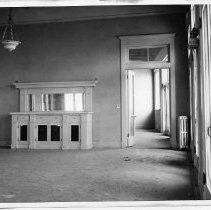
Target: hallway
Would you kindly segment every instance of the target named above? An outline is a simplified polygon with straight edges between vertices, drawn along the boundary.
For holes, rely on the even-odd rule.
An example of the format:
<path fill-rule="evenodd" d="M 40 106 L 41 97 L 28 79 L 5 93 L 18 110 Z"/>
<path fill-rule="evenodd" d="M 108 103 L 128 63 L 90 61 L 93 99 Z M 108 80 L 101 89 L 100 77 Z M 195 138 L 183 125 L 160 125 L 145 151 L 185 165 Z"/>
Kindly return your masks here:
<path fill-rule="evenodd" d="M 161 133 L 155 132 L 154 130 L 144 129 L 136 129 L 135 136 L 135 146 L 136 148 L 147 149 L 162 149 L 166 148 L 170 149 L 170 144 L 169 137 L 164 135 Z"/>
<path fill-rule="evenodd" d="M 1 176 L 0 191 L 0 202 L 46 202 L 89 201 L 131 201 L 164 200 L 193 200 L 193 196 L 191 184 L 191 178 L 186 153 L 182 151 L 177 151 L 171 150 L 164 146 L 163 142 L 159 139 L 150 139 L 154 141 L 158 141 L 156 147 L 161 149 L 145 148 L 141 149 L 139 145 L 125 149 L 93 149 L 89 151 L 72 151 L 50 150 L 13 150 L 1 149 L 0 154 L 0 172 Z"/>

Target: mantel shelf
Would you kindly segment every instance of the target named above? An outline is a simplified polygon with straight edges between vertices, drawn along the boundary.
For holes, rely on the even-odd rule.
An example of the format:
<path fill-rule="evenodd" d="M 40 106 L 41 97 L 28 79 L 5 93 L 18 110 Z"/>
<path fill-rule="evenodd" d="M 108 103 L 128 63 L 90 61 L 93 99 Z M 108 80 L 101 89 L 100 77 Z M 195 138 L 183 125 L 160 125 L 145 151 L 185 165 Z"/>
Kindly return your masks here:
<path fill-rule="evenodd" d="M 59 88 L 76 87 L 94 87 L 99 82 L 96 80 L 94 81 L 78 81 L 60 82 L 44 82 L 26 83 L 13 83 L 14 86 L 19 89 L 24 89 L 41 88 Z"/>

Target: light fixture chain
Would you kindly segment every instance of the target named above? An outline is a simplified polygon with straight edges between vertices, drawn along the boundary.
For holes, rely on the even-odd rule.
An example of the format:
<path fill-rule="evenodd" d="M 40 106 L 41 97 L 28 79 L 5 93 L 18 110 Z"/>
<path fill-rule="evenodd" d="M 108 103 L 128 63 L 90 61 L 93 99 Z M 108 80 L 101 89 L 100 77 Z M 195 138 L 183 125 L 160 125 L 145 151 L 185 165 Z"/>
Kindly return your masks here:
<path fill-rule="evenodd" d="M 5 37 L 7 30 L 7 24 L 6 26 L 3 34 L 2 41 L 3 41 Z"/>
<path fill-rule="evenodd" d="M 11 35 L 11 40 L 15 40 L 13 38 L 13 33 L 12 24 L 10 25 L 11 29 L 10 27 Z"/>

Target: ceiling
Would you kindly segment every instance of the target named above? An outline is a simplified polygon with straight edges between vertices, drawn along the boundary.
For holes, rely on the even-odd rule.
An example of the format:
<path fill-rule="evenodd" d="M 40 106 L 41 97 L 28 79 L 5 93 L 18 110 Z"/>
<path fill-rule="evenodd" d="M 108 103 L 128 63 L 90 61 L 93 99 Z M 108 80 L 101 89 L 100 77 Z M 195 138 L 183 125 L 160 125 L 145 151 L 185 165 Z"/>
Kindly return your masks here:
<path fill-rule="evenodd" d="M 166 5 L 173 5 L 178 4 L 176 5 L 183 4 L 201 4 L 206 2 L 208 0 L 178 0 L 174 1 L 164 0 L 0 0 L 0 7 L 14 7 L 43 6 L 76 6 L 105 5 L 159 5 L 157 4 Z"/>
<path fill-rule="evenodd" d="M 130 17 L 152 15 L 168 14 L 179 13 L 186 13 L 189 6 L 175 5 L 142 5 L 128 5 L 126 6 L 80 6 L 46 7 L 17 7 L 12 9 L 13 19 L 16 24 L 29 24 L 46 23 L 53 22 L 76 21 L 85 20 L 100 19 L 113 18 Z M 4 25 L 7 21 L 9 8 L 5 7 L 6 8 L 0 8 L 0 25 Z"/>

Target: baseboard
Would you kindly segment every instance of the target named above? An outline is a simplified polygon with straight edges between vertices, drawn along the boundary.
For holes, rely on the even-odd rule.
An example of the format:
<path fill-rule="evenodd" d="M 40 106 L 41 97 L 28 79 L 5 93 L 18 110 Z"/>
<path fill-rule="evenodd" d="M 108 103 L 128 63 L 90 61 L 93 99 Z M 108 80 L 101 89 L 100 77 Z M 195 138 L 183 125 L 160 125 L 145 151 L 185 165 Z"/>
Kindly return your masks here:
<path fill-rule="evenodd" d="M 0 147 L 10 148 L 10 145 L 9 141 L 5 140 L 0 140 Z"/>
<path fill-rule="evenodd" d="M 119 141 L 102 141 L 104 142 L 100 141 L 94 141 L 93 143 L 93 147 L 98 148 L 121 148 L 121 142 Z"/>
<path fill-rule="evenodd" d="M 94 141 L 93 143 L 93 147 L 98 148 L 121 148 L 121 142 L 119 141 Z M 9 141 L 1 140 L 0 141 L 0 147 L 10 148 L 11 145 L 10 145 Z"/>

